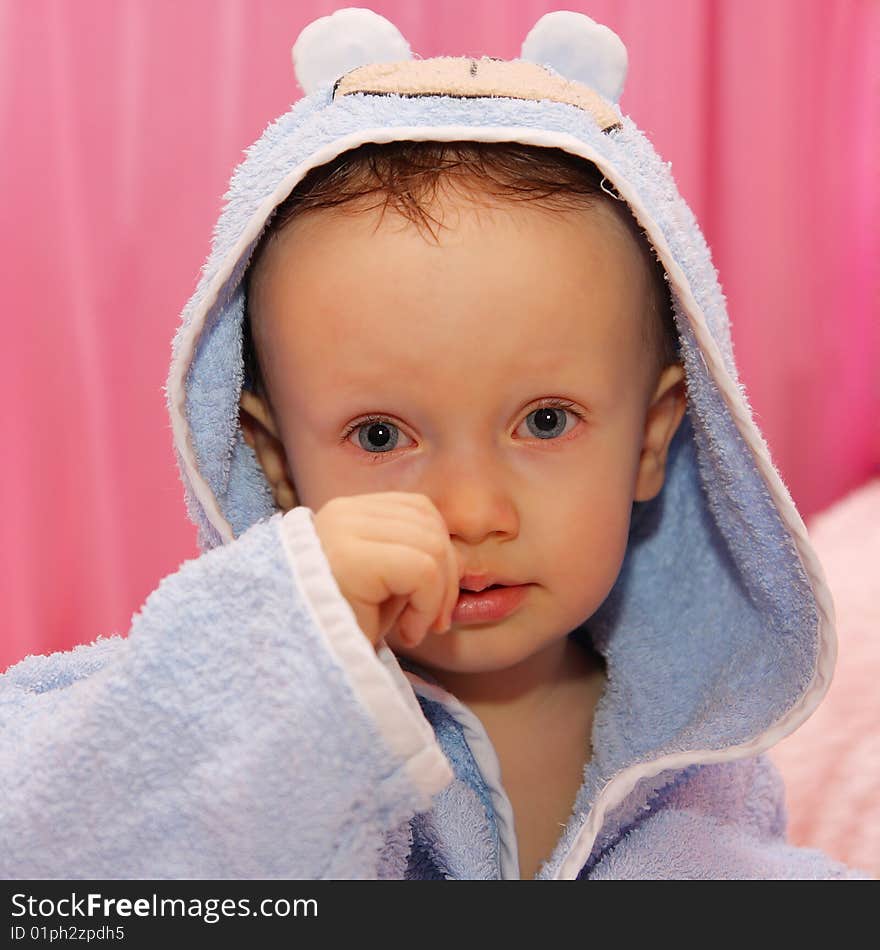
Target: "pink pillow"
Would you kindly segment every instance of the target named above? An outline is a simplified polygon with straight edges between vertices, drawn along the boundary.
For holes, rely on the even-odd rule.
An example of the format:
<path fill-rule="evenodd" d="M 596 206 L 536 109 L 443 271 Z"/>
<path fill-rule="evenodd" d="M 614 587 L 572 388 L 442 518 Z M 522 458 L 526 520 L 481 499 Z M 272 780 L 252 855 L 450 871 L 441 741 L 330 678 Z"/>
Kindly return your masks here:
<path fill-rule="evenodd" d="M 819 848 L 831 856 L 880 878 L 880 479 L 874 480 L 809 521 L 808 529 L 834 597 L 839 645 L 836 671 L 829 692 L 811 719 L 768 752 L 786 779 L 790 842 L 796 845 Z"/>

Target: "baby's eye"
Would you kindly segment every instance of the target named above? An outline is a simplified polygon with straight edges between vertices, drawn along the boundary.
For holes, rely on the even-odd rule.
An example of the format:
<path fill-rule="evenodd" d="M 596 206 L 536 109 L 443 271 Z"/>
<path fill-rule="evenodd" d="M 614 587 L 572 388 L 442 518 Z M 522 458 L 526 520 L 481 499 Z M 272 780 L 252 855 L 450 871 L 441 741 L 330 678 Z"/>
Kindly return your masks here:
<path fill-rule="evenodd" d="M 358 443 L 363 450 L 371 454 L 383 454 L 393 451 L 398 445 L 402 433 L 396 425 L 381 417 L 373 417 L 356 423 L 349 429 L 344 438 L 356 434 Z"/>
<path fill-rule="evenodd" d="M 581 415 L 572 408 L 556 405 L 545 405 L 528 413 L 523 422 L 530 434 L 541 440 L 549 440 L 554 439 L 570 431 Z M 573 425 L 567 428 L 567 418 L 571 419 Z"/>
<path fill-rule="evenodd" d="M 398 426 L 384 417 L 374 416 L 356 422 L 349 427 L 343 435 L 342 440 L 354 441 L 353 436 L 357 436 L 357 443 L 365 452 L 375 455 L 390 453 L 399 446 L 401 434 L 407 439 Z M 541 440 L 553 440 L 570 431 L 578 420 L 585 417 L 571 404 L 564 405 L 554 404 L 541 406 L 527 414 L 519 428 L 525 425 L 532 436 Z M 573 425 L 566 425 L 570 419 Z"/>

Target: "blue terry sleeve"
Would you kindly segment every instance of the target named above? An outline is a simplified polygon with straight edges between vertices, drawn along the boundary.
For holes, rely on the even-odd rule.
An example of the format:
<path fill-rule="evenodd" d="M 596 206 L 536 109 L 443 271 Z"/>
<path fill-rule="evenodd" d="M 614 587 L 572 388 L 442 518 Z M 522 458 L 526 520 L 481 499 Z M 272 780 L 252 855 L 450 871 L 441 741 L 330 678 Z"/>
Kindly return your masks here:
<path fill-rule="evenodd" d="M 412 814 L 430 807 L 431 797 L 452 779 L 452 771 L 405 680 L 384 646 L 378 655 L 357 627 L 353 612 L 336 587 L 314 530 L 311 511 L 301 508 L 257 523 L 235 540 L 186 562 L 159 583 L 134 618 L 127 637 L 102 638 L 68 652 L 28 657 L 0 676 L 0 878 L 228 878 L 369 878 L 398 873 L 407 845 L 401 833 Z M 399 851 L 389 857 L 389 841 Z"/>
<path fill-rule="evenodd" d="M 786 820 L 783 783 L 775 766 L 764 754 L 750 758 L 689 769 L 650 806 L 646 817 L 635 824 L 602 856 L 590 874 L 590 879 L 796 879 L 800 880 L 873 879 L 867 872 L 846 866 L 817 849 L 795 847 L 785 840 Z"/>

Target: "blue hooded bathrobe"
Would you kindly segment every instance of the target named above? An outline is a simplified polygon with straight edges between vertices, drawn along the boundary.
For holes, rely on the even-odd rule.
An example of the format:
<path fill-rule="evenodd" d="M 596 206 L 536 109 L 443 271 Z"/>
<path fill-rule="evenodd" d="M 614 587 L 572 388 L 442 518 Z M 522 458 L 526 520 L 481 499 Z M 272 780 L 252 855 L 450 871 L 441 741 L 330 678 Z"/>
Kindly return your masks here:
<path fill-rule="evenodd" d="M 635 504 L 624 567 L 604 604 L 573 636 L 587 637 L 606 662 L 607 685 L 595 712 L 591 756 L 566 826 L 537 876 L 541 879 L 868 877 L 815 851 L 786 843 L 784 789 L 765 751 L 808 719 L 829 687 L 836 653 L 832 599 L 801 519 L 756 427 L 734 365 L 725 302 L 705 240 L 667 165 L 617 104 L 626 72 L 626 51 L 616 34 L 579 14 L 560 12 L 543 17 L 525 39 L 521 59 L 416 58 L 396 28 L 369 10 L 346 9 L 307 25 L 293 49 L 297 77 L 307 94 L 263 132 L 234 173 L 206 263 L 175 338 L 166 395 L 188 510 L 197 527 L 201 554 L 161 581 L 134 617 L 129 632 L 48 656 L 29 656 L 0 676 L 0 874 L 5 878 L 326 878 L 517 879 L 520 875 L 512 811 L 494 750 L 478 717 L 417 666 L 369 644 L 335 582 L 306 506 L 280 512 L 238 423 L 246 269 L 271 213 L 308 171 L 365 142 L 405 140 L 515 142 L 562 149 L 595 163 L 644 229 L 667 273 L 686 374 L 688 410 L 670 448 L 666 484 L 656 500 Z"/>

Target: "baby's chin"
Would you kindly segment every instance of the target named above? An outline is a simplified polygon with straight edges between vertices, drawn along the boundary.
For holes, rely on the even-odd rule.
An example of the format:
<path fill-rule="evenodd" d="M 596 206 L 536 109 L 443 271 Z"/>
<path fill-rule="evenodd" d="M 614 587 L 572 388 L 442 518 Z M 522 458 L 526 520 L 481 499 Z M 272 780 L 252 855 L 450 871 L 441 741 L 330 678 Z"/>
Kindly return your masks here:
<path fill-rule="evenodd" d="M 401 646 L 392 636 L 387 639 L 387 643 L 397 657 L 403 657 L 433 673 L 442 681 L 442 672 L 462 674 L 489 674 L 508 670 L 526 661 L 537 652 L 549 646 L 553 637 L 537 643 L 533 638 L 517 636 L 517 631 L 504 628 L 504 624 L 492 625 L 455 625 L 449 632 L 442 634 L 430 634 L 416 647 Z"/>
<path fill-rule="evenodd" d="M 392 647 L 392 651 L 399 658 L 405 658 L 441 680 L 443 673 L 472 674 L 482 674 L 497 673 L 516 665 L 515 661 L 510 662 L 485 656 L 463 656 L 459 653 L 447 653 L 439 650 L 423 651 L 407 649 L 399 650 Z"/>

